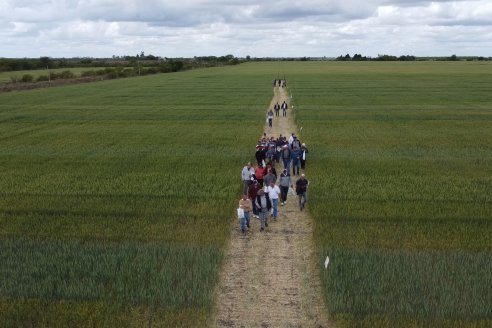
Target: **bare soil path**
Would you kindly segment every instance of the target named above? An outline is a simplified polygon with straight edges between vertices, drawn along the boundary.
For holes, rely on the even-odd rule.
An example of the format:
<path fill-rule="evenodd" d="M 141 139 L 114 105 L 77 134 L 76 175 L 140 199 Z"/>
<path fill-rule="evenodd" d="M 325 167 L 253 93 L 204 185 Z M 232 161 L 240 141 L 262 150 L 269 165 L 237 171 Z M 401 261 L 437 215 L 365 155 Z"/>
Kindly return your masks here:
<path fill-rule="evenodd" d="M 238 220 L 234 220 L 231 230 L 230 244 L 226 252 L 226 257 L 217 291 L 217 311 L 212 325 L 219 327 L 328 327 L 329 323 L 326 317 L 324 301 L 321 294 L 320 281 L 316 265 L 316 261 L 312 237 L 313 229 L 313 221 L 306 210 L 301 212 L 297 206 L 297 196 L 289 196 L 286 206 L 279 206 L 279 218 L 277 223 L 270 219 L 265 232 L 260 232 L 259 220 L 251 218 L 251 229 L 244 234 L 240 232 Z M 289 135 L 297 130 L 294 122 L 286 89 L 276 87 L 270 109 L 277 100 L 280 104 L 285 100 L 289 105 L 288 116 L 274 117 L 272 129 L 266 124 L 264 131 L 270 136 Z M 276 173 L 281 174 L 281 166 Z M 252 140 L 252 147 L 256 140 Z M 293 177 L 294 183 L 297 177 Z"/>

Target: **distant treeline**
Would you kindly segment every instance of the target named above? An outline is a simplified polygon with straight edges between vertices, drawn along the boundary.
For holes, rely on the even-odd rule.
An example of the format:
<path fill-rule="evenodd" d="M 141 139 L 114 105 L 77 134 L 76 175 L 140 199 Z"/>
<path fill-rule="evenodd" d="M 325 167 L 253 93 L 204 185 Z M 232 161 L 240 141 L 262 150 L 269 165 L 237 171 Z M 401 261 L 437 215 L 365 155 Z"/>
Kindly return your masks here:
<path fill-rule="evenodd" d="M 158 71 L 165 72 L 184 70 L 196 68 L 209 67 L 238 64 L 245 61 L 319 61 L 326 60 L 349 61 L 463 61 L 487 61 L 492 60 L 492 57 L 474 56 L 460 56 L 452 55 L 448 57 L 418 57 L 411 55 L 398 56 L 388 55 L 379 55 L 375 57 L 362 56 L 361 54 L 355 54 L 352 56 L 349 54 L 339 56 L 335 58 L 329 57 L 285 57 L 281 58 L 271 57 L 255 57 L 247 56 L 244 58 L 237 58 L 232 55 L 218 56 L 202 56 L 190 58 L 172 58 L 160 57 L 152 55 L 145 55 L 143 51 L 142 53 L 135 56 L 113 56 L 109 58 L 53 58 L 49 57 L 31 58 L 0 58 L 0 72 L 32 70 L 41 69 L 57 69 L 82 67 L 93 68 L 134 68 L 141 71 L 145 68 L 153 68 Z"/>
<path fill-rule="evenodd" d="M 56 69 L 81 67 L 116 68 L 134 68 L 141 71 L 146 68 L 153 68 L 158 71 L 165 72 L 183 70 L 202 67 L 208 67 L 239 64 L 240 60 L 231 55 L 221 56 L 208 56 L 189 58 L 163 58 L 151 55 L 146 55 L 142 52 L 141 54 L 134 56 L 114 56 L 111 58 L 53 58 L 49 57 L 31 58 L 0 58 L 0 72 L 43 69 Z"/>
<path fill-rule="evenodd" d="M 373 58 L 371 57 L 363 56 L 360 54 L 356 54 L 352 57 L 348 54 L 344 55 L 346 56 L 341 55 L 335 59 L 338 61 L 463 61 L 461 60 L 470 61 L 485 61 L 492 60 L 492 57 L 473 56 L 467 57 L 459 57 L 455 55 L 452 55 L 448 57 L 418 57 L 411 55 L 394 56 L 392 55 L 379 55 Z"/>
<path fill-rule="evenodd" d="M 363 56 L 360 54 L 355 54 L 351 57 L 349 53 L 335 58 L 333 57 L 284 57 L 280 58 L 276 57 L 252 57 L 248 56 L 243 60 L 248 61 L 334 61 L 332 60 L 341 61 L 488 61 L 492 60 L 492 57 L 474 56 L 458 56 L 454 55 L 447 57 L 419 57 L 411 55 L 396 56 L 390 55 L 378 55 L 377 57 Z"/>

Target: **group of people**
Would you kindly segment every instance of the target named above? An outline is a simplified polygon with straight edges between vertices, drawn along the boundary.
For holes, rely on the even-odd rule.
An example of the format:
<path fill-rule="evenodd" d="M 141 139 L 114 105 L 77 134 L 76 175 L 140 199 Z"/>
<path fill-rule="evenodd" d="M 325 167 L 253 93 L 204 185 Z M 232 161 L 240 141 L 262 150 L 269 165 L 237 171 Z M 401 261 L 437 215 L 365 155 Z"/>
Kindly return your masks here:
<path fill-rule="evenodd" d="M 309 183 L 304 174 L 300 174 L 299 166 L 305 171 L 308 150 L 305 144 L 300 141 L 294 133 L 288 138 L 281 135 L 277 138 L 272 137 L 268 138 L 265 132 L 263 137 L 259 140 L 256 149 L 255 157 L 257 162 L 255 167 L 251 161 L 245 165 L 242 170 L 243 192 L 243 196 L 239 202 L 239 208 L 243 210 L 240 222 L 240 227 L 243 234 L 250 225 L 251 211 L 253 216 L 260 219 L 261 223 L 260 231 L 263 231 L 268 225 L 268 219 L 271 215 L 276 222 L 278 218 L 278 204 L 285 205 L 289 194 L 289 189 L 293 192 L 294 184 L 292 178 L 295 175 L 300 176 L 295 183 L 295 192 L 298 197 L 298 205 L 300 210 L 303 210 L 308 199 L 308 195 L 307 191 Z M 278 175 L 276 168 L 281 162 L 283 166 L 282 173 Z M 290 171 L 291 162 L 293 170 L 291 176 Z"/>
<path fill-rule="evenodd" d="M 282 87 L 287 87 L 287 84 L 286 79 L 274 79 L 273 82 L 273 87 L 277 87 L 275 86 Z"/>
<path fill-rule="evenodd" d="M 256 148 L 255 157 L 258 165 L 265 167 L 269 164 L 275 168 L 275 163 L 282 163 L 284 168 L 289 172 L 292 164 L 292 175 L 300 175 L 300 169 L 305 170 L 308 151 L 306 144 L 301 142 L 293 132 L 289 138 L 281 135 L 277 138 L 272 137 L 268 138 L 265 132 L 263 136 L 257 143 Z"/>
<path fill-rule="evenodd" d="M 282 109 L 282 116 L 285 117 L 287 116 L 287 112 L 288 106 L 285 99 L 281 105 L 277 102 L 274 106 L 273 108 L 275 111 L 275 116 L 279 117 L 280 115 L 280 109 Z"/>

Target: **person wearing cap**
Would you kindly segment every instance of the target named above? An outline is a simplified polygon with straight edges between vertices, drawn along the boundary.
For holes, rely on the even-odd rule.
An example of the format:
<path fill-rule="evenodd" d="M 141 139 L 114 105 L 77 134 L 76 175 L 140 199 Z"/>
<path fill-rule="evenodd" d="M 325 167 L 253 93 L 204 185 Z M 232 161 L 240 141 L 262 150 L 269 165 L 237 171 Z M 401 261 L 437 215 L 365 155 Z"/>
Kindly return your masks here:
<path fill-rule="evenodd" d="M 253 167 L 251 162 L 248 162 L 246 166 L 244 166 L 242 172 L 243 190 L 243 194 L 247 194 L 249 186 L 250 186 L 252 180 L 252 176 L 255 174 L 255 171 Z"/>
<path fill-rule="evenodd" d="M 282 203 L 280 204 L 284 205 L 286 204 L 289 187 L 293 187 L 291 177 L 288 171 L 284 169 L 284 170 L 280 176 L 279 187 L 280 185 L 281 199 Z"/>
<path fill-rule="evenodd" d="M 299 203 L 299 207 L 301 211 L 303 210 L 308 200 L 308 194 L 307 190 L 308 190 L 309 181 L 305 178 L 305 174 L 301 174 L 301 176 L 296 182 L 296 193 L 298 196 Z"/>
<path fill-rule="evenodd" d="M 265 227 L 268 227 L 268 218 L 271 207 L 271 202 L 269 197 L 267 193 L 262 189 L 260 189 L 257 194 L 256 201 L 256 205 L 259 211 L 259 213 L 261 225 L 260 231 L 264 231 Z"/>
<path fill-rule="evenodd" d="M 257 207 L 256 206 L 256 202 L 255 202 L 257 195 L 258 191 L 262 188 L 258 182 L 257 180 L 253 180 L 253 182 L 249 187 L 248 191 L 248 195 L 251 200 L 252 206 L 253 216 L 257 218 L 259 218 L 259 211 Z"/>
<path fill-rule="evenodd" d="M 244 212 L 244 216 L 240 219 L 240 227 L 242 232 L 244 233 L 246 229 L 247 228 L 245 227 L 250 228 L 250 213 L 252 209 L 251 200 L 249 199 L 247 194 L 244 194 L 242 198 L 239 201 L 239 208 L 242 208 Z"/>
<path fill-rule="evenodd" d="M 267 189 L 268 195 L 271 201 L 273 212 L 272 214 L 275 222 L 277 221 L 278 215 L 278 203 L 280 191 L 279 187 L 275 184 L 275 181 L 271 181 L 270 184 Z"/>
<path fill-rule="evenodd" d="M 305 167 L 308 151 L 308 150 L 305 143 L 302 143 L 301 148 L 301 155 L 300 160 L 301 168 L 304 172 L 305 169 Z"/>

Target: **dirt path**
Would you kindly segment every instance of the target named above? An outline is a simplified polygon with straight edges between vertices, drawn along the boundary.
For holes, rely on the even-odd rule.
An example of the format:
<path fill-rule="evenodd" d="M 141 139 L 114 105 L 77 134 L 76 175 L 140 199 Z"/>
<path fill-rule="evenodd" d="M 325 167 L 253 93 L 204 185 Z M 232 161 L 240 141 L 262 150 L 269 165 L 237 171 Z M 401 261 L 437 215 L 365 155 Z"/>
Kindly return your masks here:
<path fill-rule="evenodd" d="M 266 232 L 260 232 L 260 224 L 258 219 L 251 218 L 251 229 L 244 235 L 240 232 L 238 221 L 234 220 L 224 266 L 221 275 L 217 293 L 218 307 L 213 325 L 220 327 L 328 327 L 320 285 L 320 281 L 316 267 L 313 240 L 312 242 L 313 222 L 307 212 L 298 210 L 296 197 L 289 196 L 286 206 L 279 206 L 279 222 L 270 221 Z M 268 136 L 289 135 L 297 130 L 292 117 L 292 111 L 289 107 L 287 118 L 274 116 L 272 129 L 265 125 L 265 131 Z M 275 88 L 270 109 L 277 100 L 281 104 L 285 99 L 290 106 L 286 89 Z M 282 170 L 278 169 L 278 175 Z M 293 177 L 294 183 L 297 177 Z M 256 140 L 252 140 L 252 145 Z"/>

